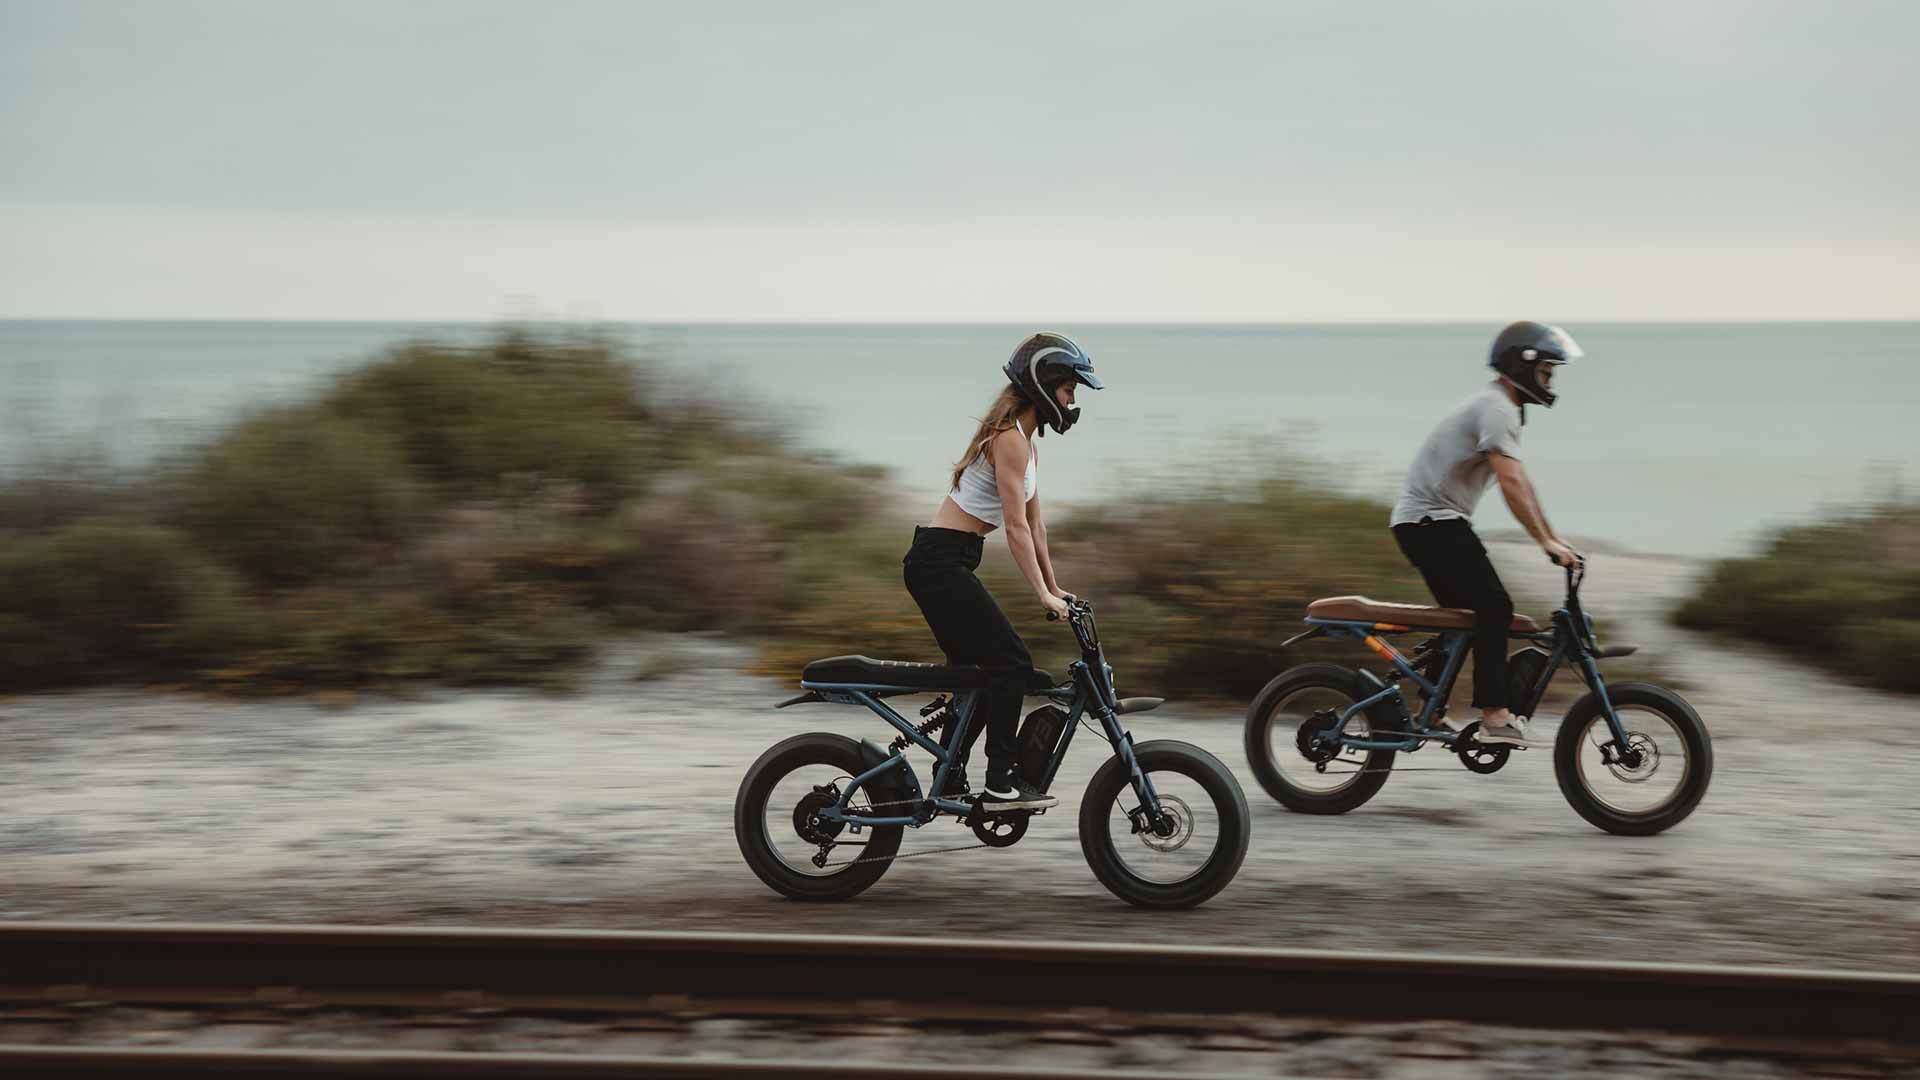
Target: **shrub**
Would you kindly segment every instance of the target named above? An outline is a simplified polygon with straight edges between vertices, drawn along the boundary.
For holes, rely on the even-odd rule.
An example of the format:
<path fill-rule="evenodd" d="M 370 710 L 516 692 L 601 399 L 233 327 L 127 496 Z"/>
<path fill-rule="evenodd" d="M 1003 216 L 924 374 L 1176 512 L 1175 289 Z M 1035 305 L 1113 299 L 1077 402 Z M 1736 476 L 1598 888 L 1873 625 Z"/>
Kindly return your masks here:
<path fill-rule="evenodd" d="M 382 685 L 424 680 L 470 685 L 505 684 L 562 685 L 576 665 L 586 659 L 603 631 L 584 614 L 535 591 L 491 580 L 456 597 L 403 589 L 318 587 L 282 595 L 261 619 L 252 638 L 203 672 L 206 681 L 235 691 L 268 692 L 319 687 Z"/>
<path fill-rule="evenodd" d="M 207 657 L 231 648 L 240 638 L 217 630 L 217 614 L 239 603 L 234 581 L 204 556 L 194 538 L 175 530 L 146 524 L 106 521 L 69 526 L 37 535 L 11 534 L 0 546 L 0 685 L 39 687 L 126 677 L 175 678 Z"/>
<path fill-rule="evenodd" d="M 1791 650 L 1795 655 L 1884 688 L 1920 692 L 1920 668 L 1912 660 L 1920 640 L 1920 505 L 1889 504 L 1858 512 L 1836 521 L 1780 529 L 1757 556 L 1723 560 L 1715 564 L 1673 616 L 1677 624 L 1694 629 L 1732 634 Z"/>
<path fill-rule="evenodd" d="M 571 480 L 594 489 L 604 501 L 634 489 L 648 473 L 655 439 L 650 424 L 655 419 L 641 395 L 637 372 L 606 343 L 537 338 L 523 332 L 507 331 L 485 348 L 469 349 L 429 344 L 411 345 L 342 378 L 320 404 L 323 409 L 386 434 L 424 480 L 474 491 L 516 475 Z"/>
<path fill-rule="evenodd" d="M 259 413 L 189 457 L 176 481 L 176 518 L 209 552 L 256 584 L 270 588 L 304 585 L 378 561 L 415 531 L 426 508 L 395 445 L 378 430 L 305 406 Z"/>
<path fill-rule="evenodd" d="M 0 532 L 38 533 L 89 520 L 124 513 L 134 505 L 140 495 L 100 454 L 83 452 L 57 452 L 11 470 L 0 485 Z"/>
<path fill-rule="evenodd" d="M 911 539 L 911 524 L 883 517 L 870 519 L 823 542 L 795 548 L 784 563 L 776 597 L 765 619 L 756 626 L 761 641 L 755 670 L 775 677 L 795 679 L 805 662 L 825 656 L 860 652 L 880 658 L 939 661 L 942 657 L 920 613 L 905 588 L 900 565 Z M 1016 595 L 997 586 L 995 593 L 1005 601 Z"/>
<path fill-rule="evenodd" d="M 1279 643 L 1303 630 L 1304 607 L 1315 598 L 1352 592 L 1426 602 L 1425 586 L 1401 556 L 1386 526 L 1387 508 L 1377 502 L 1327 491 L 1283 462 L 1275 462 L 1275 474 L 1233 489 L 1145 499 L 1074 515 L 1058 532 L 1055 556 L 1068 587 L 1078 584 L 1096 598 L 1103 632 L 1129 683 L 1195 696 L 1246 700 L 1276 673 L 1306 657 L 1282 655 Z M 1328 655 L 1328 645 L 1315 644 L 1316 655 Z"/>

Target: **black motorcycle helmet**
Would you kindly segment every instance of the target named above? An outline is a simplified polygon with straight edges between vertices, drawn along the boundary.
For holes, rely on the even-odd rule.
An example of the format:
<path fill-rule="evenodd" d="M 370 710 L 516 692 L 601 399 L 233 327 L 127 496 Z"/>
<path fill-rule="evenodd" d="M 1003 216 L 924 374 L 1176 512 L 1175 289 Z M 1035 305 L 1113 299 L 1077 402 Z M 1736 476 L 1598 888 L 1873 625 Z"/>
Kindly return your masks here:
<path fill-rule="evenodd" d="M 1103 389 L 1103 384 L 1095 374 L 1090 356 L 1070 338 L 1058 333 L 1041 331 L 1030 336 L 1019 345 L 1003 368 L 1004 373 L 1026 401 L 1034 407 L 1040 419 L 1057 433 L 1063 434 L 1073 426 L 1080 414 L 1080 408 L 1062 409 L 1054 397 L 1055 390 L 1061 383 L 1072 380 L 1093 389 Z"/>
<path fill-rule="evenodd" d="M 1585 355 L 1583 351 L 1567 332 L 1560 327 L 1529 321 L 1519 321 L 1506 326 L 1495 339 L 1490 349 L 1489 365 L 1512 382 L 1524 397 L 1550 408 L 1558 397 L 1539 380 L 1539 369 L 1542 364 L 1558 366 Z"/>

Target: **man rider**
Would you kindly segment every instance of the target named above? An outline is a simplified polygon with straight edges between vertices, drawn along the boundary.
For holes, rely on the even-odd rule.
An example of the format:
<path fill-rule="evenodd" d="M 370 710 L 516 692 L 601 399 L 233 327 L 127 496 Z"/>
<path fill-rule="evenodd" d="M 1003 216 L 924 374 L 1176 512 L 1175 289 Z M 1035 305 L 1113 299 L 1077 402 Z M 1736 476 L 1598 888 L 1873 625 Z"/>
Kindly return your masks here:
<path fill-rule="evenodd" d="M 1551 388 L 1557 368 L 1584 354 L 1568 333 L 1557 326 L 1522 320 L 1508 326 L 1494 339 L 1488 360 L 1498 377 L 1445 416 L 1419 448 L 1389 522 L 1401 551 L 1422 575 L 1439 605 L 1475 611 L 1473 637 L 1474 674 L 1472 706 L 1481 710 L 1481 727 L 1475 738 L 1484 743 L 1526 745 L 1526 721 L 1510 714 L 1506 650 L 1513 605 L 1471 524 L 1471 515 L 1488 485 L 1496 480 L 1513 515 L 1556 564 L 1576 568 L 1583 558 L 1555 533 L 1544 517 L 1534 488 L 1518 455 L 1526 402 L 1552 407 L 1557 397 Z M 1449 719 L 1448 725 L 1458 730 L 1465 726 Z"/>

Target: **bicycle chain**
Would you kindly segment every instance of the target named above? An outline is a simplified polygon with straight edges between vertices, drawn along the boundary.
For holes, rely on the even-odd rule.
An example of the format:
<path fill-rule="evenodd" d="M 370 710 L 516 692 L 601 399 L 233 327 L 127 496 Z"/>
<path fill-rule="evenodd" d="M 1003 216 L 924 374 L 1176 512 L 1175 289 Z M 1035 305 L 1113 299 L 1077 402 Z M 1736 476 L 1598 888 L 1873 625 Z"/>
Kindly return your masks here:
<path fill-rule="evenodd" d="M 1368 768 L 1344 770 L 1326 770 L 1318 775 L 1354 775 L 1405 772 L 1436 771 L 1455 772 L 1460 770 L 1458 766 L 1414 766 L 1406 767 Z M 1477 744 L 1489 748 L 1504 746 L 1516 751 L 1524 751 L 1532 747 L 1526 746 L 1518 746 L 1511 744 Z"/>
<path fill-rule="evenodd" d="M 970 850 L 991 846 L 983 842 L 971 845 L 967 845 L 885 856 L 875 856 L 859 858 L 845 862 L 829 862 L 822 868 L 860 864 L 872 862 L 889 862 L 903 859 Z"/>
<path fill-rule="evenodd" d="M 1330 769 L 1318 775 L 1350 775 L 1376 773 L 1416 772 L 1421 771 L 1436 771 L 1455 772 L 1462 771 L 1460 766 L 1418 766 L 1403 768 L 1370 768 L 1351 770 L 1334 770 Z"/>
<path fill-rule="evenodd" d="M 874 862 L 889 862 L 910 858 L 972 850 L 993 846 L 983 842 L 970 845 L 965 845 L 885 856 L 874 856 L 855 859 L 844 862 L 827 862 L 823 868 L 852 865 Z M 882 807 L 925 803 L 926 798 L 871 802 L 867 803 L 867 809 L 876 809 Z M 955 814 L 956 819 L 965 825 L 966 821 Z M 882 826 L 864 826 L 868 828 L 877 828 Z"/>

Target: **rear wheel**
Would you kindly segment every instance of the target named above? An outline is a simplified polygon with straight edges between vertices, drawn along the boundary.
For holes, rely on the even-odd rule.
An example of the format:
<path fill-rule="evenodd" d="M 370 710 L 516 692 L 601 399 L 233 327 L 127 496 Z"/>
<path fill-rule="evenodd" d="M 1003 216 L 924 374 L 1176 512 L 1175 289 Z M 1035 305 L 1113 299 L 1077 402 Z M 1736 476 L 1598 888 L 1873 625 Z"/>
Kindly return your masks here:
<path fill-rule="evenodd" d="M 1223 763 L 1197 746 L 1170 740 L 1155 740 L 1134 747 L 1135 760 L 1155 791 L 1163 814 L 1159 821 L 1150 823 L 1124 760 L 1116 755 L 1103 764 L 1090 781 L 1080 810 L 1079 833 L 1085 856 L 1096 877 L 1119 898 L 1141 907 L 1165 909 L 1196 907 L 1229 885 L 1245 858 L 1251 833 L 1250 812 L 1240 786 Z"/>
<path fill-rule="evenodd" d="M 1280 674 L 1265 687 L 1250 705 L 1245 730 L 1245 750 L 1252 770 L 1263 788 L 1291 811 L 1314 814 L 1341 814 L 1360 806 L 1376 794 L 1388 779 L 1396 751 L 1343 749 L 1314 743 L 1314 736 L 1330 731 L 1342 712 L 1360 699 L 1360 681 L 1356 671 L 1331 663 L 1309 663 Z M 1344 730 L 1349 735 L 1366 735 L 1372 731 L 1367 715 L 1353 716 Z"/>
<path fill-rule="evenodd" d="M 903 837 L 903 826 L 869 826 L 856 836 L 845 823 L 819 821 L 816 813 L 834 804 L 853 778 L 865 770 L 857 742 L 842 735 L 811 733 L 792 737 L 770 748 L 749 768 L 735 800 L 735 836 L 746 863 L 763 882 L 783 895 L 800 900 L 840 900 L 850 898 L 870 887 L 887 871 Z M 875 796 L 863 786 L 848 803 L 851 810 L 871 810 Z M 815 863 L 823 841 L 833 841 L 823 865 Z M 909 807 L 882 807 L 877 813 L 906 813 Z"/>
<path fill-rule="evenodd" d="M 1568 803 L 1586 820 L 1605 831 L 1621 835 L 1652 835 L 1684 821 L 1705 795 L 1712 773 L 1712 748 L 1706 726 L 1691 706 L 1672 691 L 1648 684 L 1624 684 L 1608 688 L 1608 696 L 1626 734 L 1624 747 L 1616 740 L 1597 695 L 1589 693 L 1577 701 L 1562 722 L 1554 745 L 1555 776 Z"/>

